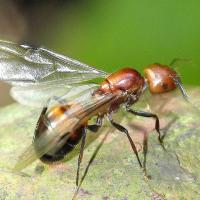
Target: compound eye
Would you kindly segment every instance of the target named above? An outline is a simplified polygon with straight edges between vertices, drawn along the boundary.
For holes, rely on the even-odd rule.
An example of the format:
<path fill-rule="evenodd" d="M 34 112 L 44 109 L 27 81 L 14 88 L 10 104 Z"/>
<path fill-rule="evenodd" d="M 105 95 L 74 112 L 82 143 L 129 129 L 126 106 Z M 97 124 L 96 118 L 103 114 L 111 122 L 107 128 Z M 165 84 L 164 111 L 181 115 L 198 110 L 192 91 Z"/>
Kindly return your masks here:
<path fill-rule="evenodd" d="M 176 82 L 174 80 L 177 76 L 176 72 L 172 69 L 164 65 L 158 64 L 153 64 L 149 66 L 144 70 L 145 76 L 145 77 L 149 86 L 150 92 L 153 93 L 164 93 L 175 89 L 177 86 Z"/>

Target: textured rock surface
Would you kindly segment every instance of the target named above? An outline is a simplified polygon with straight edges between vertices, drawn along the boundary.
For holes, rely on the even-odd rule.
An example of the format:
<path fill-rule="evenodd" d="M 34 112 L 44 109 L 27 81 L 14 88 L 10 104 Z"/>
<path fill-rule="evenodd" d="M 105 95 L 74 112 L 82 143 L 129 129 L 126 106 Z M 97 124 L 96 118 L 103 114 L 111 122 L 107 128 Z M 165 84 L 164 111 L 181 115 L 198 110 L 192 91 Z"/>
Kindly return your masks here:
<path fill-rule="evenodd" d="M 170 110 L 175 109 L 178 115 L 172 115 L 168 114 L 161 120 L 163 129 L 162 132 L 166 131 L 165 144 L 167 151 L 163 151 L 157 140 L 156 134 L 153 130 L 153 120 L 128 116 L 123 120 L 122 124 L 128 126 L 132 137 L 136 143 L 139 150 L 141 159 L 143 158 L 141 146 L 143 135 L 151 131 L 148 142 L 149 146 L 147 162 L 147 169 L 152 178 L 151 180 L 146 180 L 143 175 L 142 171 L 139 167 L 129 145 L 126 137 L 122 134 L 109 128 L 104 128 L 97 134 L 88 133 L 87 147 L 84 152 L 84 156 L 81 168 L 82 175 L 93 153 L 107 133 L 109 133 L 90 167 L 79 192 L 78 199 L 97 200 L 108 200 L 117 199 L 123 200 L 169 199 L 200 199 L 200 172 L 199 168 L 200 158 L 200 133 L 199 112 L 189 106 L 181 105 L 178 100 L 170 102 L 164 107 L 162 112 L 168 113 L 165 108 Z M 58 199 L 62 200 L 71 199 L 75 190 L 75 180 L 77 164 L 78 148 L 66 158 L 64 162 L 57 165 L 50 166 L 44 165 L 39 161 L 35 162 L 18 174 L 14 174 L 9 171 L 17 161 L 18 157 L 31 142 L 39 111 L 16 104 L 0 109 L 0 199 Z M 170 126 L 165 125 L 171 122 Z"/>

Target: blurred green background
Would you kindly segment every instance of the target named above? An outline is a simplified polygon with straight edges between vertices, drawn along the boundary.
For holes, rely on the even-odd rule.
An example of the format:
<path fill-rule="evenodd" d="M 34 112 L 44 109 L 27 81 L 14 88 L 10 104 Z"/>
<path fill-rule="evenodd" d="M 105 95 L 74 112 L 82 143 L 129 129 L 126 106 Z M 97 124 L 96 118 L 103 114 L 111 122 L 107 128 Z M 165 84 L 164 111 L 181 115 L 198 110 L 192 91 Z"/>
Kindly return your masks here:
<path fill-rule="evenodd" d="M 126 66 L 132 66 L 142 72 L 144 67 L 152 63 L 157 62 L 164 64 L 168 64 L 175 58 L 191 59 L 193 61 L 180 66 L 178 70 L 181 75 L 184 84 L 189 85 L 200 85 L 200 80 L 199 76 L 200 70 L 200 41 L 200 1 L 194 0 L 189 1 L 185 0 L 124 0 L 126 1 L 118 0 L 70 0 L 45 0 L 41 1 L 37 0 L 15 0 L 11 1 L 1 1 L 0 10 L 0 38 L 2 39 L 31 44 L 38 46 L 44 46 L 57 52 L 64 54 L 101 69 L 111 72 Z"/>

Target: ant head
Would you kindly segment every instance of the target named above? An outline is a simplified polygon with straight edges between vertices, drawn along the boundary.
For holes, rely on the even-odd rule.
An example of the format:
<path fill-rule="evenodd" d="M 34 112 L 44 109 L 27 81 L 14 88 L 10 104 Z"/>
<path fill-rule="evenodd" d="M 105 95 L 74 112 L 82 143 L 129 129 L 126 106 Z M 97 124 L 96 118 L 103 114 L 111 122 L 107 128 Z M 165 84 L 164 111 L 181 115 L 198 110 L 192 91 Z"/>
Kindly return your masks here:
<path fill-rule="evenodd" d="M 180 89 L 183 96 L 187 101 L 188 99 L 188 97 L 182 84 L 180 79 L 175 71 L 171 68 L 167 66 L 159 64 L 156 63 L 149 66 L 144 70 L 145 76 L 146 81 L 149 87 L 150 92 L 154 94 L 163 93 L 173 90 L 177 87 Z"/>

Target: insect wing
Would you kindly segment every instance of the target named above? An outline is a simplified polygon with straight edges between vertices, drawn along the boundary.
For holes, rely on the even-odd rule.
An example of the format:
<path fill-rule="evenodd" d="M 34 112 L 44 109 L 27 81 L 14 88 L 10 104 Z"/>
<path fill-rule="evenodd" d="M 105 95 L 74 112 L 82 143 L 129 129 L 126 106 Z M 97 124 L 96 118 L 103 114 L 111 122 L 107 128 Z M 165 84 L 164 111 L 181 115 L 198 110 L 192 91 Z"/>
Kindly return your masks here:
<path fill-rule="evenodd" d="M 65 80 L 65 83 L 73 83 L 82 82 L 86 80 L 90 80 L 97 77 L 105 77 L 106 73 L 102 71 L 73 59 L 56 53 L 52 51 L 48 50 L 44 48 L 33 48 L 26 45 L 18 45 L 14 43 L 4 41 L 0 41 L 0 79 L 6 81 L 16 84 L 24 85 L 32 83 L 51 82 L 49 83 L 59 80 Z"/>
<path fill-rule="evenodd" d="M 88 91 L 91 91 L 91 94 L 94 89 L 98 87 L 98 85 L 94 84 L 88 84 L 80 85 L 76 84 L 68 85 L 63 83 L 63 81 L 59 81 L 59 84 L 55 84 L 49 85 L 48 84 L 40 86 L 36 85 L 32 85 L 24 87 L 18 86 L 16 86 L 12 87 L 10 92 L 11 96 L 21 104 L 36 107 L 43 107 L 46 103 L 51 97 L 59 97 L 59 99 L 63 99 L 67 102 Z"/>
<path fill-rule="evenodd" d="M 74 84 L 80 83 L 100 77 L 104 77 L 108 74 L 103 71 L 95 69 L 95 68 L 65 56 L 56 53 L 52 51 L 48 50 L 44 48 L 33 48 L 29 46 L 25 45 L 20 45 L 13 43 L 4 41 L 0 41 L 0 80 L 6 81 L 14 86 L 11 91 L 11 95 L 20 103 L 27 105 L 37 106 L 39 101 L 43 105 L 46 100 L 52 96 L 62 96 L 74 86 Z"/>
<path fill-rule="evenodd" d="M 99 97 L 92 97 L 90 93 L 89 92 L 79 97 L 72 102 L 74 105 L 74 101 L 82 106 L 78 106 L 74 109 L 71 109 L 68 113 L 66 122 L 67 120 L 67 129 L 63 132 L 59 132 L 59 127 L 52 128 L 53 126 L 51 123 L 51 127 L 49 130 L 49 134 L 45 134 L 36 139 L 33 144 L 30 145 L 19 158 L 19 159 L 16 165 L 13 170 L 14 172 L 19 171 L 23 169 L 39 158 L 53 148 L 60 140 L 60 139 L 64 137 L 65 142 L 70 137 L 72 130 L 74 130 L 76 126 L 82 122 L 83 118 L 88 118 L 94 114 L 98 109 L 102 108 L 115 98 L 115 96 L 111 94 L 98 96 Z M 36 145 L 37 147 L 37 152 L 36 154 L 35 147 Z M 90 95 L 90 99 L 88 98 Z"/>
<path fill-rule="evenodd" d="M 48 130 L 49 132 L 48 137 L 45 135 L 39 136 L 41 137 L 34 141 L 34 144 L 30 145 L 18 159 L 18 161 L 13 170 L 15 172 L 20 171 L 32 163 L 46 153 L 52 148 L 53 148 L 56 143 L 60 138 L 61 137 L 56 131 L 52 130 Z M 69 132 L 78 122 L 78 119 L 74 118 L 72 119 L 70 119 L 68 123 L 68 128 Z M 38 147 L 37 152 L 37 154 L 35 150 L 35 146 L 37 146 Z M 70 135 L 66 135 L 66 139 L 71 135 L 69 134 Z"/>

